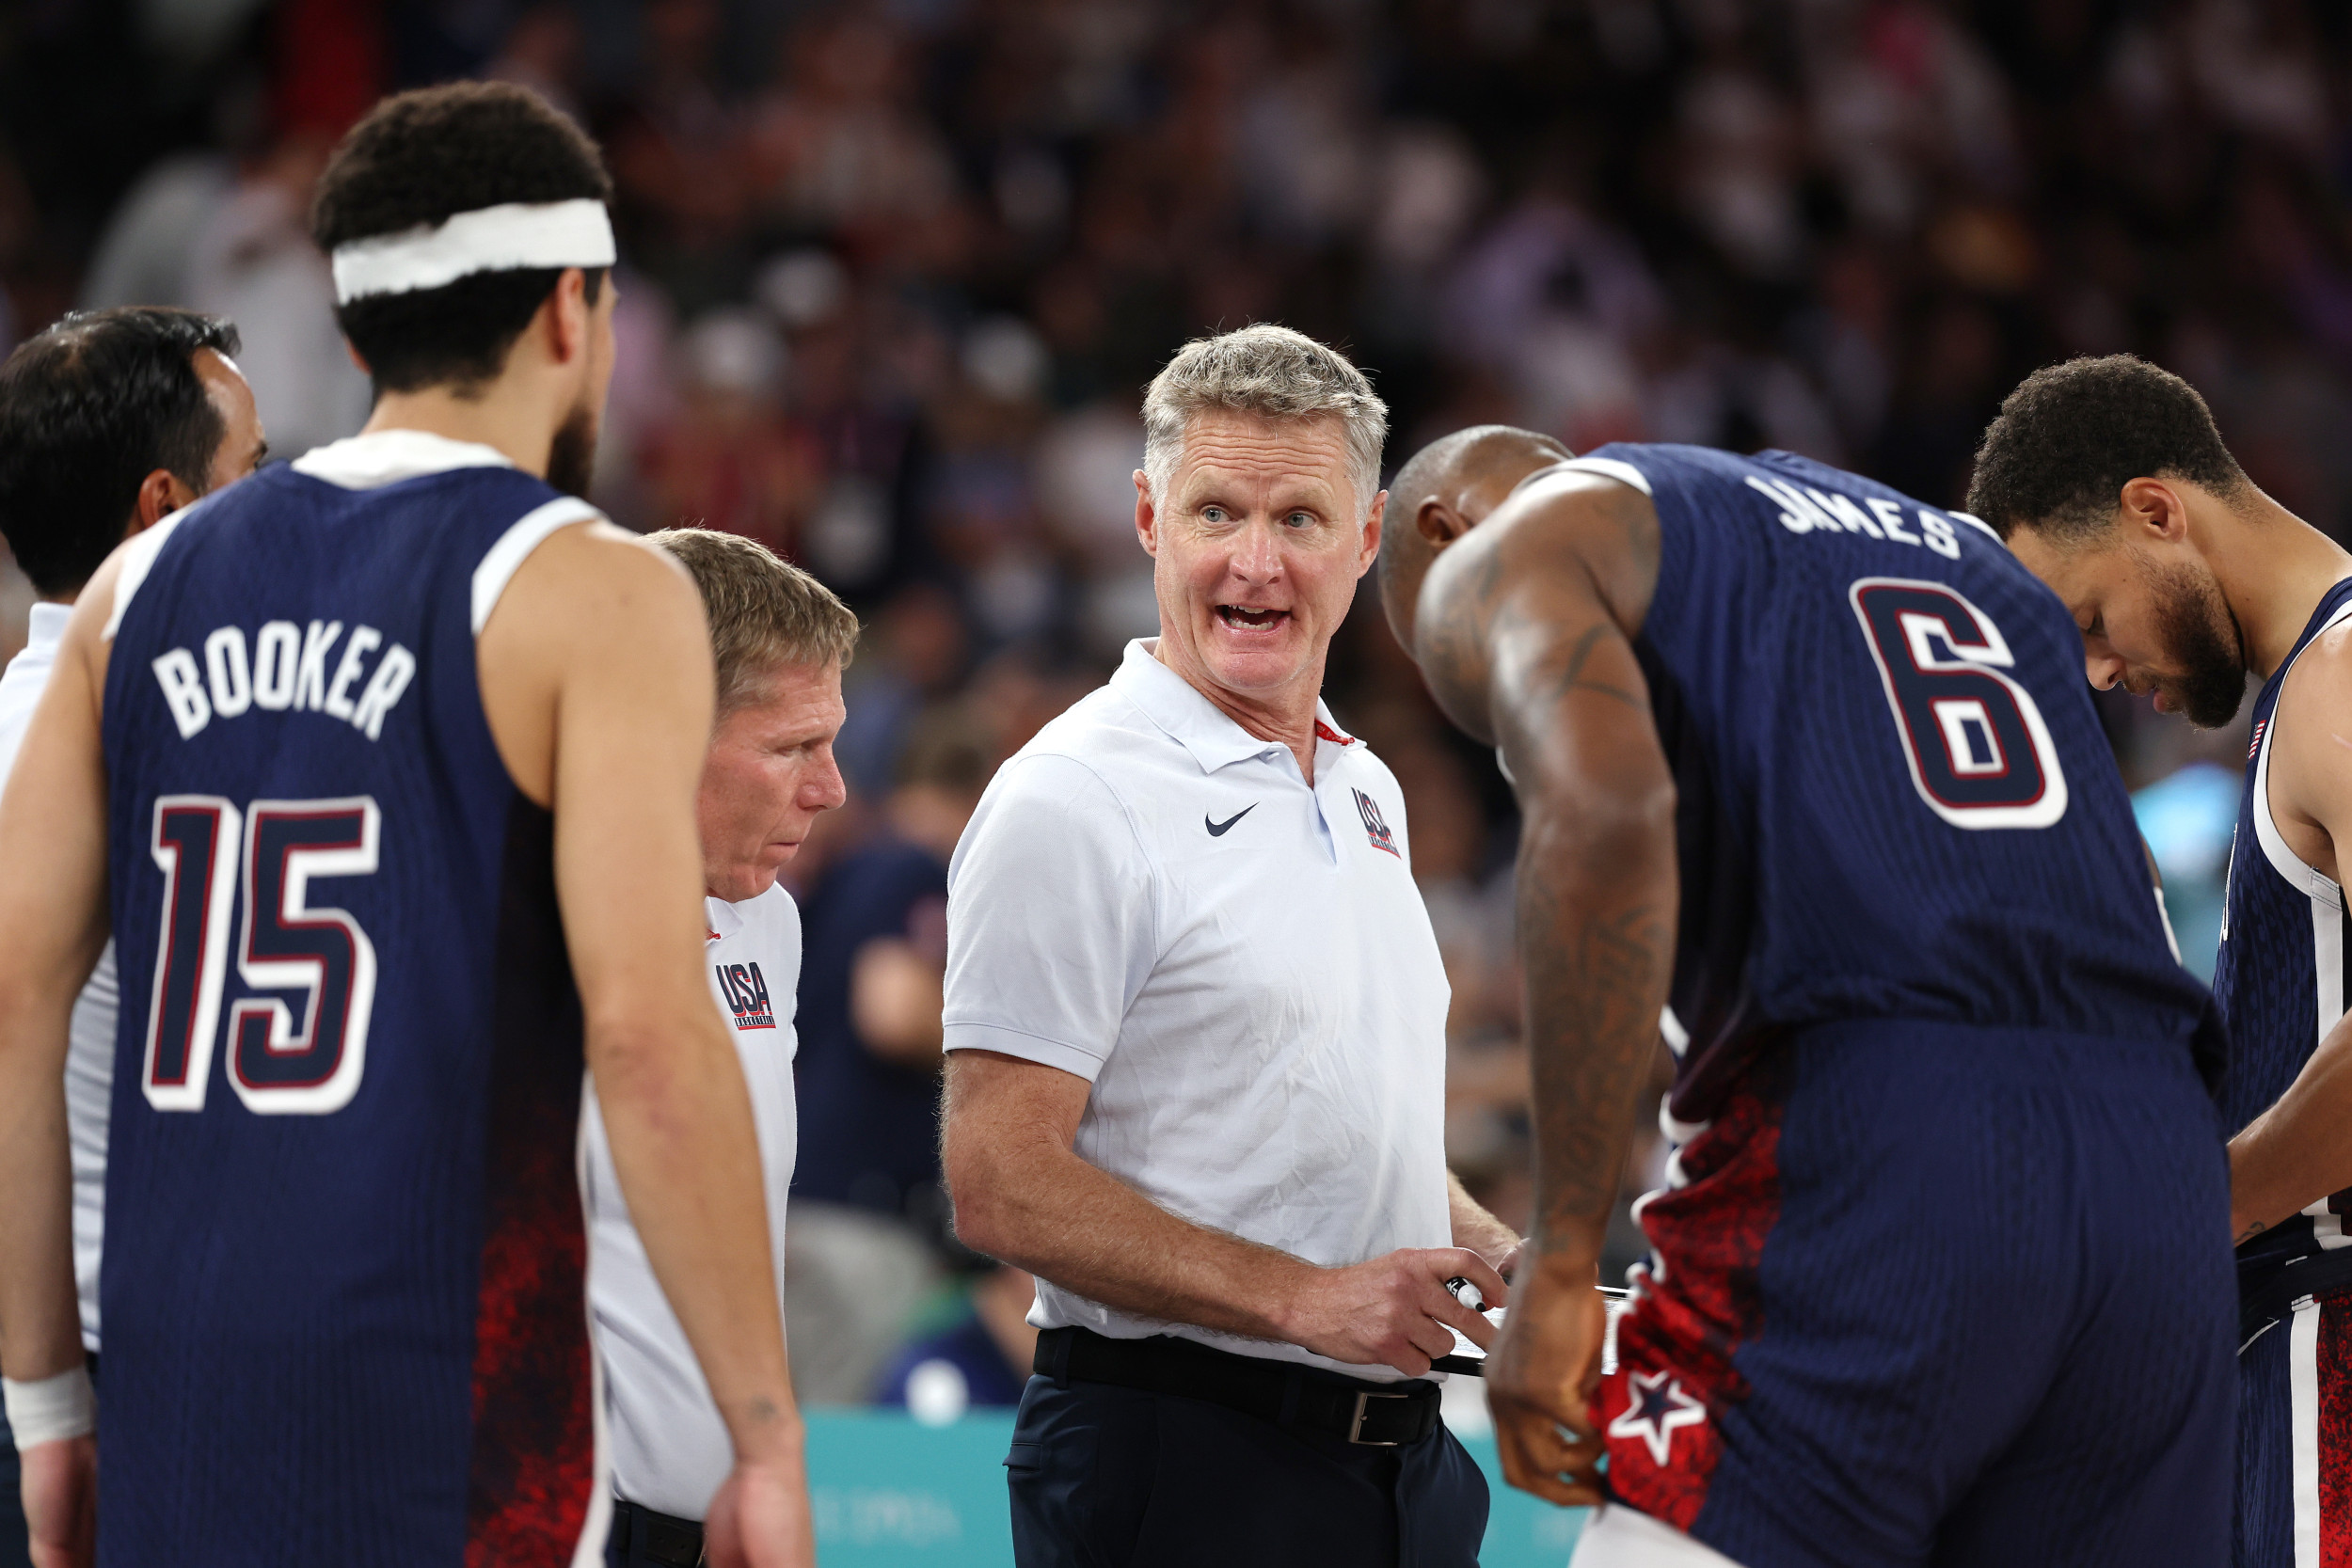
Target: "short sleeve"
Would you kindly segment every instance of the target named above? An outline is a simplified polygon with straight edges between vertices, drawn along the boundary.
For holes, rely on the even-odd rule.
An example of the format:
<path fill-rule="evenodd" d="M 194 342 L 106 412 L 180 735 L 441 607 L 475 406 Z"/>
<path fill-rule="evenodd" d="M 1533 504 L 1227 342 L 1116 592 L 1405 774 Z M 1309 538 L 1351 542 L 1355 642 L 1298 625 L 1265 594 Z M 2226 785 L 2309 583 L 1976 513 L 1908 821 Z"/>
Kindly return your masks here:
<path fill-rule="evenodd" d="M 1151 972 L 1156 949 L 1152 873 L 1124 805 L 1093 769 L 1072 758 L 1047 753 L 1014 759 L 994 781 L 961 840 L 950 866 L 944 1018 L 945 1050 L 984 1050 L 1025 1059 L 1094 1080 L 1115 1045 L 1125 1011 Z"/>

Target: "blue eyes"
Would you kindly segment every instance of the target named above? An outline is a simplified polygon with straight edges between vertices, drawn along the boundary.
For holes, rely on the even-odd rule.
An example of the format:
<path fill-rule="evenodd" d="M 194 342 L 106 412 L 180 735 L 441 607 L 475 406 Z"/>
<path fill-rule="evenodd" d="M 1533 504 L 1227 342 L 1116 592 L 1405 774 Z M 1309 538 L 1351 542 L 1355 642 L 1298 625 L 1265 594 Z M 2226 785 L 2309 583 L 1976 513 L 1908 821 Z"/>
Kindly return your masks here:
<path fill-rule="evenodd" d="M 1316 520 L 1315 515 L 1303 511 L 1295 511 L 1285 515 L 1283 522 L 1286 527 L 1302 529 L 1313 526 Z M 1223 507 L 1211 506 L 1202 508 L 1201 516 L 1204 521 L 1213 524 L 1218 524 L 1230 520 L 1231 515 Z"/>

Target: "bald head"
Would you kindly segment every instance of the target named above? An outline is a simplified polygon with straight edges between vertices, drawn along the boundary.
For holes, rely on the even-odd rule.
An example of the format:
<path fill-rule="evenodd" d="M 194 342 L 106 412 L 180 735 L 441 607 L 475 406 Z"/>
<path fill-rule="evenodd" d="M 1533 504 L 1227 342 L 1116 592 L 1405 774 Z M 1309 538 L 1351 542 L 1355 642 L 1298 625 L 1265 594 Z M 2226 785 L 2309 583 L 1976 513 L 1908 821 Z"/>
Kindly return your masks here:
<path fill-rule="evenodd" d="M 1556 438 L 1516 427 L 1490 424 L 1464 428 L 1426 445 L 1405 464 L 1389 485 L 1388 524 L 1381 537 L 1379 561 L 1382 598 L 1392 629 L 1409 651 L 1413 609 L 1423 578 L 1438 548 L 1482 521 L 1530 474 L 1574 455 Z"/>

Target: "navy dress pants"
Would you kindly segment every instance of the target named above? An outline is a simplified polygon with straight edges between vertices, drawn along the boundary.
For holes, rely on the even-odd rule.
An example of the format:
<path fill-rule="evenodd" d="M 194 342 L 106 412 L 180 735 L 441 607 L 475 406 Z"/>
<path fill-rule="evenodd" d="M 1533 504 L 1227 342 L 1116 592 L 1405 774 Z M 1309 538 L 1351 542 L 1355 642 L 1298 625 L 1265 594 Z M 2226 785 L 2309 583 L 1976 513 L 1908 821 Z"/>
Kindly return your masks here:
<path fill-rule="evenodd" d="M 1474 1568 L 1488 1513 L 1488 1486 L 1475 1463 L 1443 1426 L 1417 1443 L 1394 1448 L 1353 1445 L 1339 1437 L 1280 1425 L 1202 1401 L 1074 1380 L 1063 1386 L 1035 1375 L 1026 1384 L 1007 1461 L 1015 1559 L 1020 1568 Z"/>

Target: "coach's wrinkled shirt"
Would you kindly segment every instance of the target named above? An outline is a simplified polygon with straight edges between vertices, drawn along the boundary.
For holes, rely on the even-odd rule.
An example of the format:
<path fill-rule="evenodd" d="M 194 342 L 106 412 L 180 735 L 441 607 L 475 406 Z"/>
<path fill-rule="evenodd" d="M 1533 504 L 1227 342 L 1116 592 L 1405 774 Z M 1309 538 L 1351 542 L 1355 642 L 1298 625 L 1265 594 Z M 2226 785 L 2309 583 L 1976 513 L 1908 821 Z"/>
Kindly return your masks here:
<path fill-rule="evenodd" d="M 993 1051 L 1072 1072 L 1093 1085 L 1073 1145 L 1077 1153 L 1179 1216 L 1330 1266 L 1363 1261 L 1399 1248 L 1452 1245 L 1443 1140 L 1446 978 L 1426 911 L 1410 873 L 1403 798 L 1391 772 L 1319 707 L 1314 784 L 1309 786 L 1288 747 L 1253 737 L 1136 641 L 1109 684 L 1078 702 L 1006 764 L 989 787 L 951 862 L 945 1048 Z M 1134 1338 L 1168 1332 L 1255 1356 L 1308 1362 L 1389 1382 L 1393 1369 L 1336 1364 L 1293 1345 L 1238 1338 L 1121 1313 L 1040 1279 L 1031 1323 Z"/>

